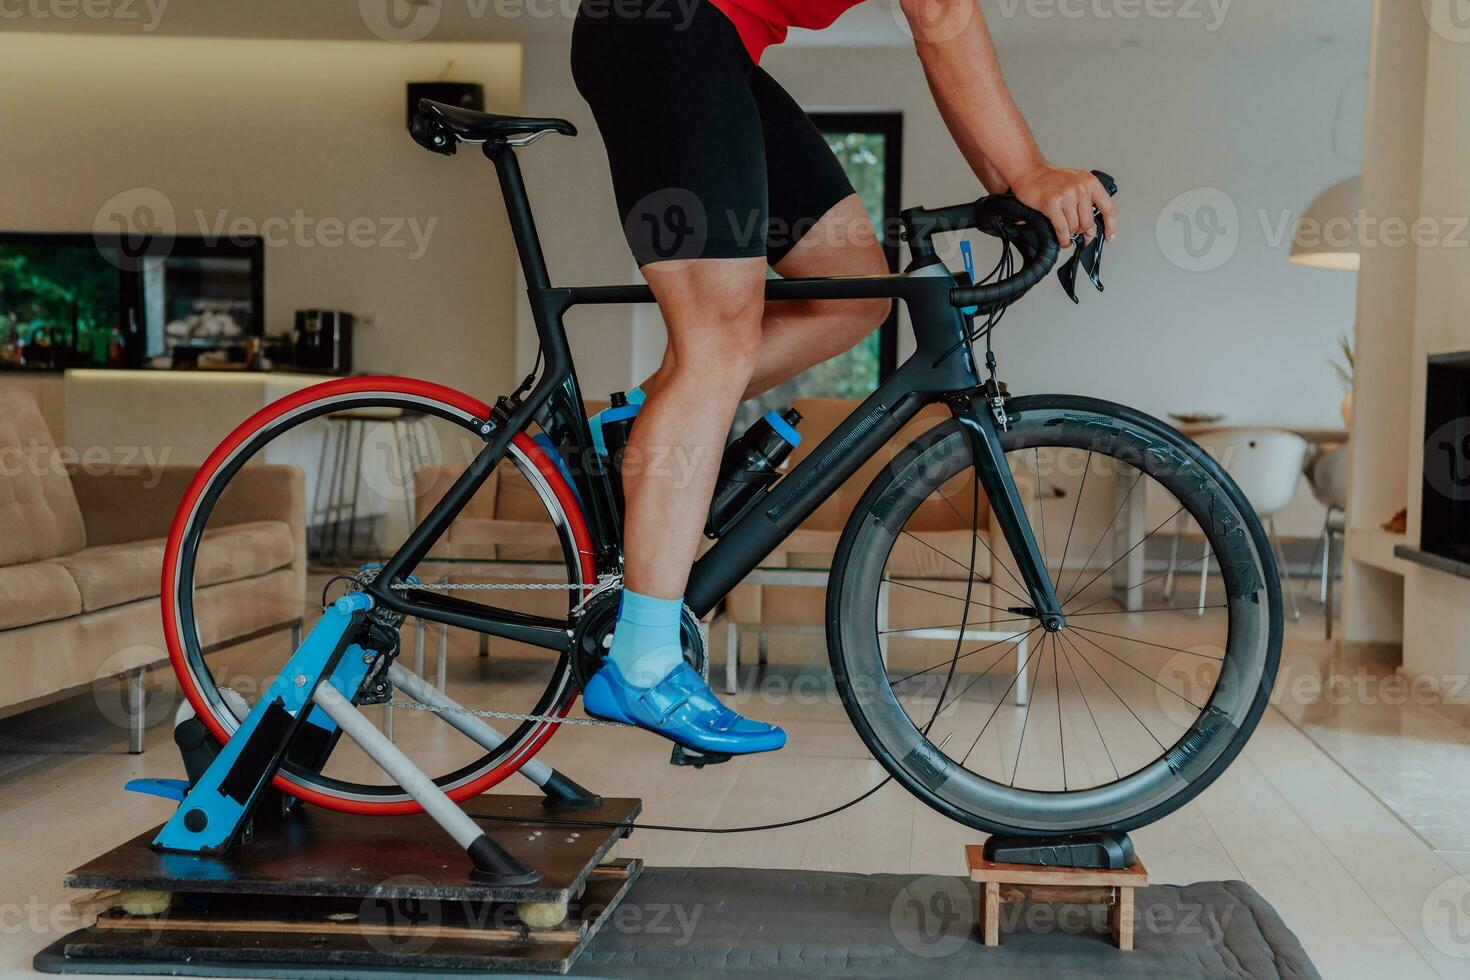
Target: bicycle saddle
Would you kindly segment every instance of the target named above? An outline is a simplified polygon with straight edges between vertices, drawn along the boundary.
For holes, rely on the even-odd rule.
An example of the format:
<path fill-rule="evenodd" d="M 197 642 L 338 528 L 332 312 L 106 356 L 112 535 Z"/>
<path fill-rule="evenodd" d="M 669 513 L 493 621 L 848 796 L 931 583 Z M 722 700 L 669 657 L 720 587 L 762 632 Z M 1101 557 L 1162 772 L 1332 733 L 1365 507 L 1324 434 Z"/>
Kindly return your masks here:
<path fill-rule="evenodd" d="M 416 142 L 428 149 L 446 155 L 453 155 L 459 141 L 478 143 L 511 139 L 518 136 L 534 139 L 551 132 L 571 136 L 578 135 L 575 126 L 564 119 L 511 116 L 477 111 L 427 99 L 421 99 L 410 129 Z"/>

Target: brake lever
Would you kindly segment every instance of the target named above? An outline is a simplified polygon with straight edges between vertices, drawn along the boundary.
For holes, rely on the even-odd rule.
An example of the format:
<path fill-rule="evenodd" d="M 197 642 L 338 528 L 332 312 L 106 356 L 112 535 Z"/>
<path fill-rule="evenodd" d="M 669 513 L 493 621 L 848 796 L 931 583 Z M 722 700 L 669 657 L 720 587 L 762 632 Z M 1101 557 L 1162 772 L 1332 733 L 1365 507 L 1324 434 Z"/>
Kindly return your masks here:
<path fill-rule="evenodd" d="M 1092 240 L 1088 243 L 1081 234 L 1073 237 L 1072 255 L 1061 267 L 1058 272 L 1058 278 L 1067 294 L 1075 304 L 1081 304 L 1076 292 L 1077 271 L 1080 265 L 1099 293 L 1105 291 L 1100 275 L 1101 256 L 1105 240 L 1105 231 L 1103 219 L 1095 210 L 1096 229 Z"/>

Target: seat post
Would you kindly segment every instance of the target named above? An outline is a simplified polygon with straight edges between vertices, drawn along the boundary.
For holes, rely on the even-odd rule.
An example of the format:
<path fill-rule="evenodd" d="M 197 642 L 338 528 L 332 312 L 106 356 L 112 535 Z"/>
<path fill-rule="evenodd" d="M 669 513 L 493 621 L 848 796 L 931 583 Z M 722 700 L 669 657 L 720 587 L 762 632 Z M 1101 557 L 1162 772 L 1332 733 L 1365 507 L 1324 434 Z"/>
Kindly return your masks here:
<path fill-rule="evenodd" d="M 512 147 L 499 140 L 489 140 L 484 144 L 483 153 L 495 165 L 509 221 L 528 288 L 532 290 L 543 290 L 551 288 L 544 256 L 515 152 Z"/>

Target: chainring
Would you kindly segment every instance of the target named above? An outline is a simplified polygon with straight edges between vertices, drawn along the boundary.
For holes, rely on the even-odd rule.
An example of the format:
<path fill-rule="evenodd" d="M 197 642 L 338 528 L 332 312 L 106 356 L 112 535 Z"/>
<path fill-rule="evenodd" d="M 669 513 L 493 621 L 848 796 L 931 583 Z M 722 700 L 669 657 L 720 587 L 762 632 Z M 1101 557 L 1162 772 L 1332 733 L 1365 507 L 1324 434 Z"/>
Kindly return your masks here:
<path fill-rule="evenodd" d="M 601 667 L 610 646 L 621 603 L 622 589 L 618 587 L 603 590 L 589 598 L 579 611 L 573 634 L 570 656 L 573 677 L 579 691 L 585 690 L 587 682 Z M 703 676 L 707 676 L 708 656 L 704 634 L 697 619 L 686 605 L 681 616 L 681 643 L 685 661 Z"/>

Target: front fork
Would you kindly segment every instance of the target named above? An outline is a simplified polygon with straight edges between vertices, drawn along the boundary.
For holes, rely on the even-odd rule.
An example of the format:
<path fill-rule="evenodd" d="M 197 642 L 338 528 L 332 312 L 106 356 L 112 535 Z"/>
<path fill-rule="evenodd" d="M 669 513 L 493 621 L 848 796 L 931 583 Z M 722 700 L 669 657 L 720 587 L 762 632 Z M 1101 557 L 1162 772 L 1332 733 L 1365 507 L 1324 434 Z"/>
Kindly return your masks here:
<path fill-rule="evenodd" d="M 998 429 L 998 419 L 1006 419 L 1006 395 L 993 380 L 982 388 L 959 394 L 949 401 L 951 410 L 969 438 L 981 486 L 1000 526 L 1032 603 L 1032 608 L 1018 611 L 1035 616 L 1048 631 L 1054 632 L 1066 625 L 1060 601 L 1048 572 L 1045 559 L 1038 545 L 1004 452 Z"/>

